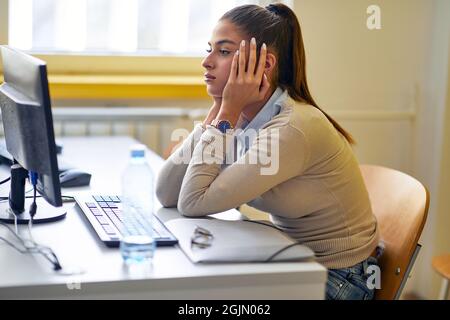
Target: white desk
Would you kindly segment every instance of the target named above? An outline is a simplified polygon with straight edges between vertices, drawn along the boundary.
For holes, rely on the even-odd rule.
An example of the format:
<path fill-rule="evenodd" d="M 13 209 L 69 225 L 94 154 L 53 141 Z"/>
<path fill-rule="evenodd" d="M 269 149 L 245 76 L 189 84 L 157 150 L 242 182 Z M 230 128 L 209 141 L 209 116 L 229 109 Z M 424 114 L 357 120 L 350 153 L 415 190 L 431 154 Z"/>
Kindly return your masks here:
<path fill-rule="evenodd" d="M 192 264 L 178 247 L 157 248 L 152 268 L 130 271 L 123 265 L 118 249 L 108 248 L 102 244 L 87 223 L 80 210 L 74 203 L 64 204 L 67 208 L 67 217 L 61 221 L 34 226 L 33 231 L 35 241 L 49 246 L 54 250 L 63 266 L 73 265 L 79 266 L 85 270 L 84 274 L 68 276 L 58 275 L 53 272 L 49 262 L 38 256 L 20 254 L 0 240 L 0 299 L 21 298 L 37 298 L 90 299 L 94 298 L 117 299 L 259 299 L 323 299 L 325 290 L 326 269 L 316 262 L 294 263 L 270 263 L 199 265 Z M 128 159 L 128 146 L 135 142 L 128 137 L 112 137 L 86 138 L 63 138 L 64 147 L 63 154 L 66 160 L 78 167 L 93 173 L 90 187 L 63 189 L 63 195 L 72 195 L 82 192 L 106 194 L 118 194 L 120 189 L 120 174 Z M 159 208 L 158 215 L 164 219 L 179 215 L 176 209 Z M 154 170 L 157 172 L 162 163 L 162 158 L 151 152 L 149 157 Z M 240 215 L 235 209 L 217 216 L 226 219 L 239 219 Z M 0 226 L 0 235 L 12 240 L 12 237 Z M 7 194 L 9 185 L 0 187 L 0 194 Z M 1 177 L 6 176 L 6 166 L 1 166 Z M 20 231 L 25 232 L 25 228 L 21 226 Z"/>

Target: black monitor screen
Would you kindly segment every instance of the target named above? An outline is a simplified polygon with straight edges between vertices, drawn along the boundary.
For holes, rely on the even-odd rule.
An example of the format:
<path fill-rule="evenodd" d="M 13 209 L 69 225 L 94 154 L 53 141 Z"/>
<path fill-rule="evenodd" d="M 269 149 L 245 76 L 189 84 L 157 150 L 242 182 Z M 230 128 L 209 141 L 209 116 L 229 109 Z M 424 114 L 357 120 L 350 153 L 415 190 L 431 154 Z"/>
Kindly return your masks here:
<path fill-rule="evenodd" d="M 25 53 L 7 46 L 1 46 L 3 65 L 4 82 L 0 87 L 0 104 L 6 144 L 7 149 L 17 163 L 25 169 L 37 173 L 38 179 L 37 190 L 52 206 L 62 206 L 61 193 L 59 179 L 50 99 L 47 76 L 47 71 L 45 62 Z"/>

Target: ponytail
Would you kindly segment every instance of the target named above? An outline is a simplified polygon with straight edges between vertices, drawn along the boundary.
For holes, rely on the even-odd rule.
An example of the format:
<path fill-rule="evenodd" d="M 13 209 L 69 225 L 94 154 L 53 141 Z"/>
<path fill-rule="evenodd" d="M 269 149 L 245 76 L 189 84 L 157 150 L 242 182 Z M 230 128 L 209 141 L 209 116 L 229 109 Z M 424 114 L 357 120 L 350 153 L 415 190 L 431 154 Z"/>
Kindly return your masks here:
<path fill-rule="evenodd" d="M 279 16 L 284 22 L 288 37 L 287 42 L 282 43 L 278 43 L 279 64 L 278 81 L 279 86 L 287 90 L 289 94 L 294 100 L 307 103 L 320 110 L 333 125 L 346 139 L 350 144 L 354 144 L 355 142 L 352 136 L 335 120 L 320 108 L 314 100 L 309 90 L 306 75 L 306 58 L 302 34 L 299 22 L 294 12 L 287 6 L 280 3 L 267 5 L 266 9 L 272 13 Z M 288 43 L 287 47 L 284 43 Z"/>
<path fill-rule="evenodd" d="M 314 100 L 309 90 L 306 75 L 306 58 L 302 34 L 299 22 L 294 12 L 287 6 L 280 3 L 271 4 L 264 8 L 256 5 L 245 5 L 237 7 L 229 11 L 222 16 L 221 20 L 228 20 L 232 22 L 246 34 L 254 37 L 258 40 L 258 50 L 263 41 L 276 52 L 278 64 L 277 73 L 273 78 L 271 84 L 274 86 L 279 86 L 283 89 L 288 91 L 288 95 L 296 101 L 306 103 L 320 110 L 332 124 L 336 130 L 340 132 L 350 144 L 355 144 L 353 137 L 335 120 L 320 108 Z"/>

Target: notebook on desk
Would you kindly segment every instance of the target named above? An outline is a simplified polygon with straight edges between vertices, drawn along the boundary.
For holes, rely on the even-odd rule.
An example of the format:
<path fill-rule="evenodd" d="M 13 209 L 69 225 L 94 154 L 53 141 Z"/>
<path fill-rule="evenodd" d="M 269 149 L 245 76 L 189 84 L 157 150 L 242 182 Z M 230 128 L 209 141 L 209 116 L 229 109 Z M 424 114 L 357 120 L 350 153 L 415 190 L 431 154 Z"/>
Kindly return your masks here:
<path fill-rule="evenodd" d="M 300 244 L 273 226 L 245 220 L 235 221 L 228 221 L 208 218 L 200 219 L 179 218 L 168 221 L 164 224 L 179 241 L 179 245 L 183 251 L 192 262 L 197 263 L 256 262 L 281 262 L 306 261 L 314 259 L 314 252 L 309 248 Z"/>

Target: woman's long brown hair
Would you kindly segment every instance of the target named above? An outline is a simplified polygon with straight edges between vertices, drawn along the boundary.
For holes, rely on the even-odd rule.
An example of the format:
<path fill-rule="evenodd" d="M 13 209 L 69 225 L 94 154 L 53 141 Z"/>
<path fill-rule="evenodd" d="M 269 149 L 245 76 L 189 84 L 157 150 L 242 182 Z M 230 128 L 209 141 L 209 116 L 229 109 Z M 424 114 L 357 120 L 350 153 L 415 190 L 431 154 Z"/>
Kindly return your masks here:
<path fill-rule="evenodd" d="M 232 23 L 244 34 L 256 38 L 258 45 L 257 53 L 259 53 L 261 44 L 265 42 L 269 49 L 274 50 L 277 57 L 278 66 L 277 73 L 272 80 L 272 85 L 278 86 L 287 91 L 292 98 L 297 101 L 306 103 L 313 106 L 321 111 L 333 125 L 346 139 L 351 144 L 355 143 L 353 137 L 330 116 L 317 105 L 309 91 L 306 74 L 306 58 L 301 29 L 299 22 L 294 12 L 288 6 L 279 3 L 269 5 L 265 8 L 255 5 L 245 5 L 236 7 L 225 13 L 220 20 L 226 20 Z"/>

